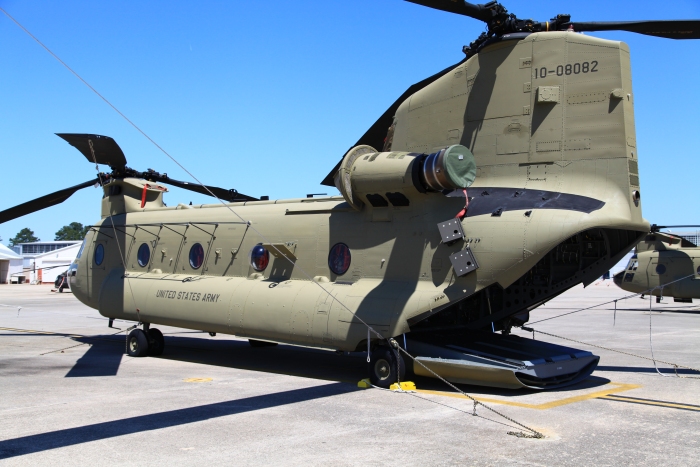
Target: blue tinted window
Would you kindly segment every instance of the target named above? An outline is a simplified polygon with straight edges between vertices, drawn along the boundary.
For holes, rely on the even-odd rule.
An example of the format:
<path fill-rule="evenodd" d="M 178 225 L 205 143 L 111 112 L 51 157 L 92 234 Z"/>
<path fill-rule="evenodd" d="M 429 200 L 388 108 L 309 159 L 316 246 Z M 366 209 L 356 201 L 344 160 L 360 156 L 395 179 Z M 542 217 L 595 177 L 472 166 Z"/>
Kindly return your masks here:
<path fill-rule="evenodd" d="M 269 254 L 268 250 L 261 245 L 257 245 L 251 250 L 250 257 L 250 263 L 254 270 L 259 271 L 264 271 L 269 263 Z"/>
<path fill-rule="evenodd" d="M 663 274 L 666 272 L 666 268 L 665 265 L 661 264 L 659 264 L 656 266 L 656 270 L 657 274 Z"/>
<path fill-rule="evenodd" d="M 137 257 L 138 263 L 142 268 L 148 265 L 150 258 L 150 250 L 149 246 L 144 242 L 139 248 Z"/>
<path fill-rule="evenodd" d="M 191 247 L 189 256 L 189 260 L 190 264 L 193 269 L 198 269 L 202 265 L 204 257 L 204 251 L 202 245 L 197 243 Z"/>
<path fill-rule="evenodd" d="M 87 239 L 84 239 L 82 244 L 76 257 L 78 260 L 81 256 L 87 241 Z"/>
<path fill-rule="evenodd" d="M 329 268 L 337 275 L 343 275 L 349 268 L 351 261 L 351 255 L 348 246 L 343 243 L 338 243 L 331 248 L 328 259 Z"/>
<path fill-rule="evenodd" d="M 98 244 L 95 250 L 94 257 L 94 261 L 97 266 L 101 265 L 104 259 L 104 247 L 102 243 Z"/>

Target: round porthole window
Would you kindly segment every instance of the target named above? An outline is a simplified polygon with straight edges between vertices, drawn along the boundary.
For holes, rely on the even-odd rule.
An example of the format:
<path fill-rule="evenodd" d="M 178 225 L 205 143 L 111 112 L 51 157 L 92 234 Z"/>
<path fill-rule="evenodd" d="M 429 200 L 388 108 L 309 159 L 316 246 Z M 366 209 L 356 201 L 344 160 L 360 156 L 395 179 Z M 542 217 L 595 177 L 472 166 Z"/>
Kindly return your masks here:
<path fill-rule="evenodd" d="M 189 261 L 190 265 L 193 269 L 197 269 L 201 267 L 203 263 L 204 257 L 204 250 L 201 244 L 197 243 L 191 247 L 189 255 Z"/>
<path fill-rule="evenodd" d="M 139 248 L 137 256 L 137 259 L 139 266 L 144 267 L 148 265 L 150 258 L 150 249 L 147 243 L 143 243 Z"/>
<path fill-rule="evenodd" d="M 94 257 L 94 261 L 97 266 L 101 265 L 104 259 L 104 248 L 103 244 L 98 244 L 95 250 Z"/>
<path fill-rule="evenodd" d="M 665 265 L 661 264 L 657 264 L 656 269 L 655 269 L 657 273 L 658 274 L 660 275 L 665 273 L 666 272 L 666 268 Z"/>
<path fill-rule="evenodd" d="M 329 253 L 328 262 L 330 270 L 337 275 L 343 275 L 349 268 L 351 261 L 351 255 L 349 247 L 343 243 L 338 243 L 332 247 Z"/>
<path fill-rule="evenodd" d="M 269 262 L 269 254 L 268 250 L 261 245 L 255 245 L 251 251 L 250 256 L 250 263 L 254 270 L 259 272 L 265 270 Z"/>

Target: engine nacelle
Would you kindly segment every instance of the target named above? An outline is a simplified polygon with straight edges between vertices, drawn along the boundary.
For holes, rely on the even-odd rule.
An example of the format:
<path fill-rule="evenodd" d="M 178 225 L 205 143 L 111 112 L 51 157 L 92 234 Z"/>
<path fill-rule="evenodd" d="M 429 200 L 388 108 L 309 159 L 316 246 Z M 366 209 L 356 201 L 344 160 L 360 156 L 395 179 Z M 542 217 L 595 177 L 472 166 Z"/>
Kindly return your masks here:
<path fill-rule="evenodd" d="M 350 205 L 359 211 L 365 203 L 377 208 L 390 205 L 405 206 L 409 204 L 409 198 L 420 193 L 437 192 L 462 188 L 466 188 L 472 184 L 476 175 L 476 166 L 473 154 L 463 145 L 453 145 L 431 154 L 422 154 L 407 152 L 378 152 L 372 147 L 363 145 L 353 148 L 346 154 L 334 179 L 335 185 Z"/>

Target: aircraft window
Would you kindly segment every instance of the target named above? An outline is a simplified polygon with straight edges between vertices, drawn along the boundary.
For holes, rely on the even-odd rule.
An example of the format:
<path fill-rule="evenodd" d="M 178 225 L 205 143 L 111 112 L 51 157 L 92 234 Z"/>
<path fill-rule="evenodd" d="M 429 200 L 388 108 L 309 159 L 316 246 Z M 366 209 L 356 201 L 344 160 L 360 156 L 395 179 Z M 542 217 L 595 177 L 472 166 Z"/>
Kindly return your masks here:
<path fill-rule="evenodd" d="M 631 282 L 633 281 L 634 273 L 627 273 L 624 278 L 624 281 L 627 282 Z"/>
<path fill-rule="evenodd" d="M 700 265 L 697 269 L 697 271 L 696 271 L 699 276 L 700 274 Z"/>
<path fill-rule="evenodd" d="M 665 265 L 661 264 L 658 264 L 655 269 L 658 275 L 659 274 L 663 274 L 666 272 L 666 268 Z"/>
<path fill-rule="evenodd" d="M 269 252 L 261 244 L 254 246 L 250 253 L 250 263 L 254 270 L 259 272 L 264 271 L 269 263 Z"/>
<path fill-rule="evenodd" d="M 193 269 L 197 269 L 202 266 L 203 261 L 204 257 L 204 251 L 202 245 L 198 243 L 196 243 L 190 248 L 189 259 L 190 264 Z"/>
<path fill-rule="evenodd" d="M 94 257 L 94 261 L 97 266 L 101 265 L 104 259 L 104 247 L 102 243 L 98 244 L 95 250 Z"/>
<path fill-rule="evenodd" d="M 147 243 L 143 243 L 139 248 L 137 256 L 137 259 L 139 266 L 144 267 L 148 265 L 150 258 L 150 249 Z"/>
<path fill-rule="evenodd" d="M 76 257 L 78 259 L 80 258 L 84 249 L 85 245 L 87 241 L 87 239 L 84 239 L 82 244 Z"/>
<path fill-rule="evenodd" d="M 351 261 L 351 254 L 348 246 L 343 243 L 338 243 L 332 247 L 329 253 L 328 262 L 330 270 L 337 275 L 343 275 L 349 268 Z"/>
<path fill-rule="evenodd" d="M 638 267 L 638 261 L 634 260 L 630 261 L 630 262 L 628 270 L 634 270 L 636 271 Z"/>

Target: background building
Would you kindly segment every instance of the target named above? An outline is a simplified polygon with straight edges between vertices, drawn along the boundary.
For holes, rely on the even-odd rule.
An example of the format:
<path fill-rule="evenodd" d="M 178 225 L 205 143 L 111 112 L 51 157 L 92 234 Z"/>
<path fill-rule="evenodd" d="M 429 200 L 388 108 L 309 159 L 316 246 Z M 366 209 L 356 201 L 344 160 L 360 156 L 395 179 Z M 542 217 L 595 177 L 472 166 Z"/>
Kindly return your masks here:
<path fill-rule="evenodd" d="M 62 249 L 68 247 L 81 244 L 83 241 L 37 241 L 39 242 L 23 243 L 17 244 L 12 248 L 24 259 L 24 268 L 31 268 L 32 263 L 34 258 L 40 255 Z"/>
<path fill-rule="evenodd" d="M 29 280 L 33 283 L 54 283 L 58 275 L 66 270 L 76 257 L 80 249 L 82 241 L 63 248 L 54 250 L 42 254 L 36 255 L 31 259 L 32 263 L 31 269 L 29 275 Z"/>
<path fill-rule="evenodd" d="M 58 275 L 65 271 L 76 256 L 81 247 L 82 241 L 38 241 L 40 242 L 22 243 L 14 246 L 13 248 L 20 256 L 26 280 L 32 283 L 53 283 Z"/>
<path fill-rule="evenodd" d="M 700 231 L 696 230 L 668 230 L 668 234 L 669 233 L 679 236 L 687 240 L 696 245 L 697 245 L 700 240 Z"/>
<path fill-rule="evenodd" d="M 4 245 L 0 244 L 0 284 L 6 284 L 11 282 L 13 276 L 18 278 L 15 280 L 20 281 L 18 277 L 23 271 L 23 260 L 21 256 Z"/>

